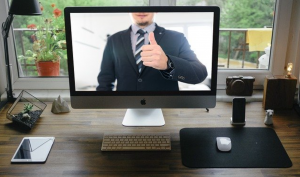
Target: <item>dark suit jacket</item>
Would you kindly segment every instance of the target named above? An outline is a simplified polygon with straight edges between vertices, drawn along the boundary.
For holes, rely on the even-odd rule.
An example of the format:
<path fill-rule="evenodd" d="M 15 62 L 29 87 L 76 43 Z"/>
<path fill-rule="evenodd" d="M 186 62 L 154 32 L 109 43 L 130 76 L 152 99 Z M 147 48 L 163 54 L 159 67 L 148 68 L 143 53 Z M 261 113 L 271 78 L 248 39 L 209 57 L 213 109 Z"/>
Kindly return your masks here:
<path fill-rule="evenodd" d="M 114 87 L 115 80 L 117 80 L 117 91 L 179 91 L 178 81 L 193 84 L 201 83 L 207 76 L 207 71 L 205 66 L 201 63 L 199 61 L 193 51 L 191 50 L 188 42 L 182 33 L 166 30 L 162 27 L 156 26 L 154 33 L 157 42 L 171 61 L 173 62 L 175 68 L 174 70 L 173 77 L 167 78 L 162 75 L 161 71 L 155 69 L 151 67 L 147 67 L 143 66 L 141 73 L 138 72 L 138 68 L 133 54 L 130 34 L 131 28 L 117 33 L 109 37 L 103 54 L 103 58 L 98 79 L 97 91 L 111 91 Z"/>

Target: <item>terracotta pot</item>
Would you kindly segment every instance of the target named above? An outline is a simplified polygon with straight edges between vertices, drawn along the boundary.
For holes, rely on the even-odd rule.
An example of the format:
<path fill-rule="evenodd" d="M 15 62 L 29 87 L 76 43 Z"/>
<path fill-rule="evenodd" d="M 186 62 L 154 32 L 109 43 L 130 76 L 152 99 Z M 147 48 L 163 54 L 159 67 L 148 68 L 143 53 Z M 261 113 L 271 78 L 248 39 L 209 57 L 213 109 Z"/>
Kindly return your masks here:
<path fill-rule="evenodd" d="M 36 66 L 38 73 L 39 76 L 59 76 L 60 66 L 60 62 L 58 61 L 59 62 L 45 61 L 38 61 L 40 62 L 36 62 Z"/>

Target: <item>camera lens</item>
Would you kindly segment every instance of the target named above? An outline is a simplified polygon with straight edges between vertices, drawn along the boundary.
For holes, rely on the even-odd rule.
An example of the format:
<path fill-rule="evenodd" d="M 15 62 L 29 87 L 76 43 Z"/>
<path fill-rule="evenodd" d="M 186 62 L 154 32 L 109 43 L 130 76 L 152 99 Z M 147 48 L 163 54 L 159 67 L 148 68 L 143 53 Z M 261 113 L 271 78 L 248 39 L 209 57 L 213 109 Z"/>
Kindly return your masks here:
<path fill-rule="evenodd" d="M 240 93 L 244 91 L 245 87 L 245 85 L 243 81 L 239 79 L 238 79 L 234 81 L 233 80 L 231 87 L 232 87 L 232 91 L 235 93 Z"/>

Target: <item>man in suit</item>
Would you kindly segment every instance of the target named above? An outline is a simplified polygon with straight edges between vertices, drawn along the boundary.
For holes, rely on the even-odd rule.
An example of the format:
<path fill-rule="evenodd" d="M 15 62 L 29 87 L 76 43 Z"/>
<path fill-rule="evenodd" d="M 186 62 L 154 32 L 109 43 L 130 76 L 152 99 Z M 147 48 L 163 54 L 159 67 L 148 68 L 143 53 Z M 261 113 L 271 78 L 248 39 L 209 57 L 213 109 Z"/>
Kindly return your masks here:
<path fill-rule="evenodd" d="M 187 40 L 182 33 L 164 29 L 153 22 L 155 13 L 147 13 L 141 12 L 139 13 L 131 13 L 133 24 L 126 30 L 118 32 L 109 37 L 103 54 L 103 58 L 98 79 L 97 91 L 112 91 L 115 86 L 115 81 L 117 81 L 116 88 L 117 91 L 179 91 L 178 81 L 191 84 L 197 84 L 202 82 L 207 76 L 207 72 L 206 68 L 197 58 L 195 54 L 190 48 L 190 46 Z M 139 49 L 137 44 L 142 41 L 144 45 Z M 141 40 L 139 35 L 143 35 Z"/>

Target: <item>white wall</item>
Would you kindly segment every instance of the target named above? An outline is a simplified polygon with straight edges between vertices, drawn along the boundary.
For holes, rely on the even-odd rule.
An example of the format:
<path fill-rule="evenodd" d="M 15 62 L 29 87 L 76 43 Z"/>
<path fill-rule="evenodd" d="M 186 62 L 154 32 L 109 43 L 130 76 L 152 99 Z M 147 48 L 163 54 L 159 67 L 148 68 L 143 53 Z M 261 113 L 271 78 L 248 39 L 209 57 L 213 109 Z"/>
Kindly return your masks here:
<path fill-rule="evenodd" d="M 121 30 L 128 29 L 131 23 L 129 15 L 130 14 L 71 14 L 72 32 L 72 39 L 74 67 L 75 72 L 76 88 L 82 89 L 88 86 L 96 86 L 98 82 L 97 81 L 97 77 L 100 70 L 100 66 L 105 45 L 106 45 L 107 34 L 111 35 Z"/>

